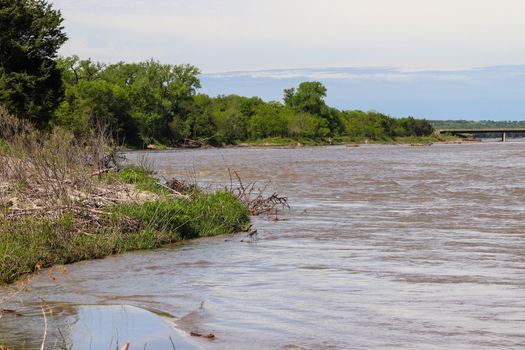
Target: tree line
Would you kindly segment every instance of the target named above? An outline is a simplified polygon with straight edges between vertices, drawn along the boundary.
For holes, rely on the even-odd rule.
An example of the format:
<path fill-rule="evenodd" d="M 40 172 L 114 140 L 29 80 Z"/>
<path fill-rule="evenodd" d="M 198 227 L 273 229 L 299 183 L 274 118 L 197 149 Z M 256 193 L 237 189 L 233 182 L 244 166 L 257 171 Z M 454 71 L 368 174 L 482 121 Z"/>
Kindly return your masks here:
<path fill-rule="evenodd" d="M 273 137 L 327 141 L 337 138 L 383 140 L 404 136 L 423 136 L 432 134 L 433 128 L 428 121 L 410 117 L 394 118 L 374 111 L 368 112 L 353 110 L 342 111 L 327 105 L 325 101 L 327 90 L 320 82 L 304 82 L 283 92 L 283 101 L 267 102 L 258 97 L 246 97 L 234 95 L 212 97 L 198 92 L 200 86 L 199 69 L 189 64 L 180 65 L 164 64 L 154 60 L 136 63 L 105 64 L 76 57 L 56 57 L 56 51 L 67 39 L 63 31 L 61 14 L 44 0 L 0 0 L 0 25 L 3 29 L 0 34 L 0 103 L 20 117 L 29 119 L 41 128 L 64 127 L 74 132 L 77 137 L 84 137 L 96 128 L 105 128 L 120 142 L 133 147 L 144 147 L 151 144 L 174 146 L 185 144 L 190 140 L 217 146 Z"/>

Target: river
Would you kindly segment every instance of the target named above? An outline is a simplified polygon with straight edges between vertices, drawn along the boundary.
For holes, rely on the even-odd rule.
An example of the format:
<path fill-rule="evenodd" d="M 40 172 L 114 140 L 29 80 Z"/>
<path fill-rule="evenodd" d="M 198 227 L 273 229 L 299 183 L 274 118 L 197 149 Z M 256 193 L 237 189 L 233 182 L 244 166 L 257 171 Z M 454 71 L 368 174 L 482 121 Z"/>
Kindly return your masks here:
<path fill-rule="evenodd" d="M 68 266 L 66 272 L 39 273 L 29 284 L 30 290 L 18 297 L 25 303 L 20 309 L 24 316 L 0 318 L 0 339 L 10 339 L 22 347 L 38 346 L 42 336 L 41 297 L 56 310 L 48 322 L 76 340 L 75 348 L 80 348 L 77 323 L 82 319 L 79 305 L 128 305 L 161 313 L 187 346 L 202 349 L 282 349 L 293 345 L 311 349 L 525 349 L 525 143 L 510 142 L 422 147 L 398 146 L 328 147 L 285 149 L 244 148 L 132 153 L 127 156 L 136 161 L 145 156 L 163 177 L 197 177 L 201 183 L 213 186 L 229 183 L 227 168 L 237 169 L 245 181 L 272 181 L 272 188 L 288 196 L 292 209 L 279 214 L 279 220 L 259 217 L 252 219 L 258 231 L 258 240 L 252 243 L 242 235 L 197 240 L 153 251 L 136 252 Z M 84 343 L 110 342 L 98 332 L 83 334 Z M 212 340 L 188 336 L 192 330 L 216 335 Z M 49 338 L 57 335 L 51 330 Z"/>

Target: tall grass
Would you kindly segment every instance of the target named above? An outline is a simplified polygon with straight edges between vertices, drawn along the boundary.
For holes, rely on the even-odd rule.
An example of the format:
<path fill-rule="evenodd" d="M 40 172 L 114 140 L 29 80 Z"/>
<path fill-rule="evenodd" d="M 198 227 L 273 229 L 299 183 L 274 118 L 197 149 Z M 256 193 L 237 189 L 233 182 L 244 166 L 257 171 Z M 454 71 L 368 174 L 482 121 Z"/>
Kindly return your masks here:
<path fill-rule="evenodd" d="M 66 264 L 78 261 L 99 258 L 132 250 L 157 248 L 165 244 L 177 242 L 186 239 L 238 232 L 246 229 L 249 219 L 247 209 L 231 194 L 221 192 L 210 194 L 202 194 L 193 199 L 166 199 L 143 203 L 120 204 L 107 209 L 104 215 L 104 225 L 91 232 L 79 231 L 75 224 L 75 218 L 71 213 L 67 213 L 56 219 L 37 219 L 28 217 L 12 220 L 0 216 L 0 283 L 11 283 L 23 276 L 42 268 L 59 264 Z"/>

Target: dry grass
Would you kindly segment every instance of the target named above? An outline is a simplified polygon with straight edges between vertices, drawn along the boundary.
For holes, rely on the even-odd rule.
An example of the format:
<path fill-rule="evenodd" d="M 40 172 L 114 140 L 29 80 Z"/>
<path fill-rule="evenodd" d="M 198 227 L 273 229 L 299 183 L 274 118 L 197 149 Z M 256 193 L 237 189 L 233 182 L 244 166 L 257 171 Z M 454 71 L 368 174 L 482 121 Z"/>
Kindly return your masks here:
<path fill-rule="evenodd" d="M 104 208 L 124 202 L 142 201 L 155 198 L 152 194 L 137 190 L 132 186 L 117 182 L 100 181 L 105 172 L 119 168 L 119 160 L 115 149 L 104 131 L 94 133 L 89 139 L 77 140 L 68 130 L 56 129 L 49 133 L 40 132 L 34 129 L 31 124 L 10 115 L 4 110 L 0 109 L 0 180 L 0 209 L 7 218 L 26 216 L 45 218 L 59 218 L 65 213 L 78 213 L 81 220 L 96 221 Z"/>

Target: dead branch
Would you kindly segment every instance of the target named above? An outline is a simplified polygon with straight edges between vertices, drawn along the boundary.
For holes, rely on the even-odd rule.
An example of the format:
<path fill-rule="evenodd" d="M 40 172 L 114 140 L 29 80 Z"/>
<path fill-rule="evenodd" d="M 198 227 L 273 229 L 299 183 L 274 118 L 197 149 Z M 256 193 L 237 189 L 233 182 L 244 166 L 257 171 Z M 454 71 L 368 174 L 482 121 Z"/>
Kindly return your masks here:
<path fill-rule="evenodd" d="M 166 187 L 173 191 L 174 191 L 179 194 L 185 194 L 200 190 L 199 189 L 198 186 L 194 184 L 186 182 L 187 181 L 176 179 L 177 178 L 172 178 L 166 182 Z"/>
<path fill-rule="evenodd" d="M 227 169 L 230 176 L 230 187 L 225 186 L 225 191 L 229 192 L 235 196 L 246 205 L 251 215 L 276 215 L 280 210 L 289 209 L 288 198 L 272 191 L 270 195 L 267 195 L 271 182 L 270 180 L 261 187 L 255 182 L 244 184 L 241 177 L 236 170 Z M 234 187 L 233 174 L 238 184 Z"/>

